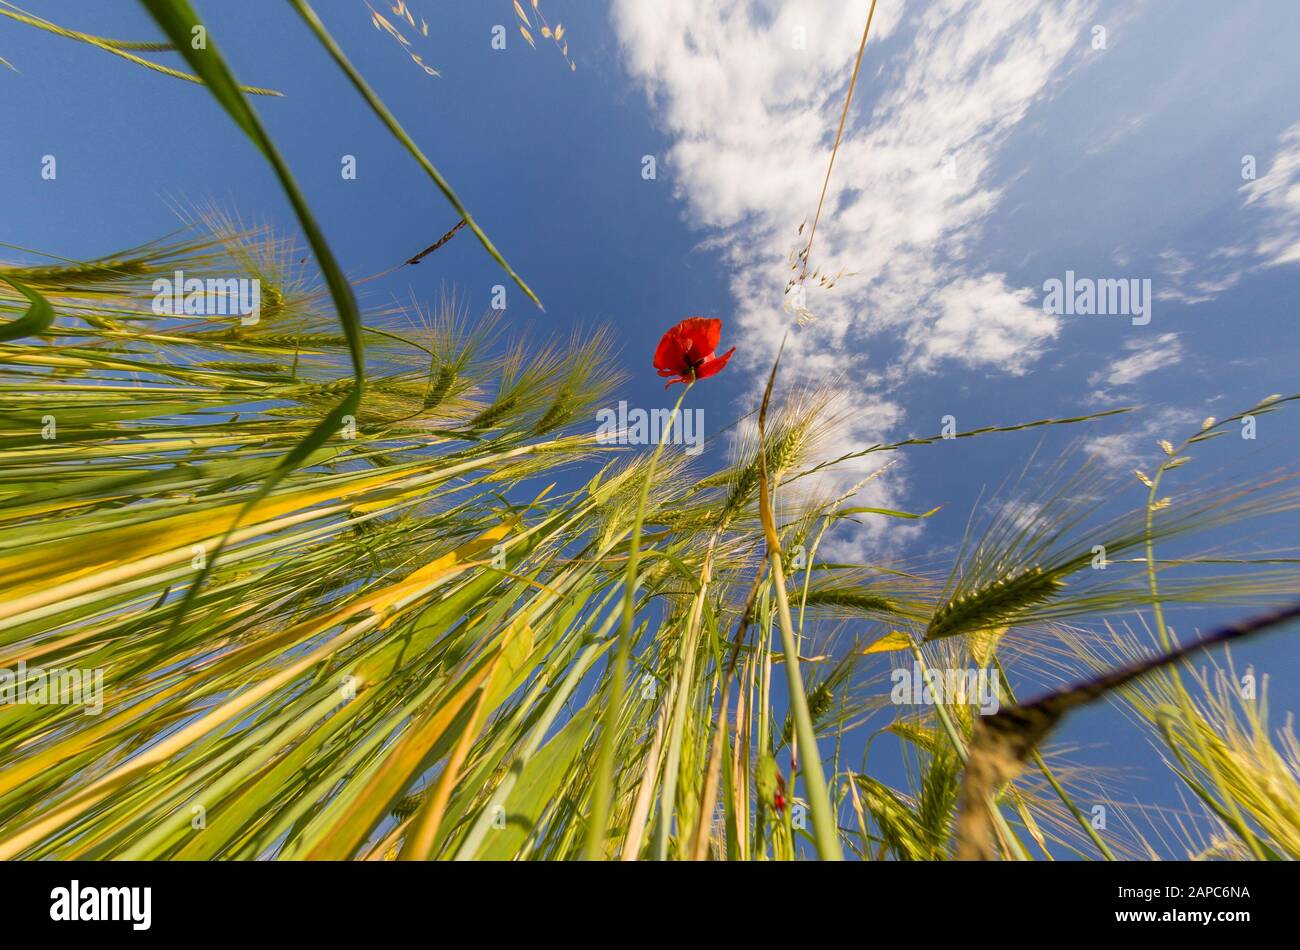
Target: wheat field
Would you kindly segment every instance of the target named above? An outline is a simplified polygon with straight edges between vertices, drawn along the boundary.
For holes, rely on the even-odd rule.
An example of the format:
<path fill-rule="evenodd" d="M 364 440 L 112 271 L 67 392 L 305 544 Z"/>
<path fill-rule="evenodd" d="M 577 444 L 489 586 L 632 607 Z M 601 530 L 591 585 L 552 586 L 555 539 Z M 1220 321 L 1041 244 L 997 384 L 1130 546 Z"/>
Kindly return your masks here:
<path fill-rule="evenodd" d="M 253 103 L 275 91 L 239 85 L 215 45 L 191 46 L 197 15 L 186 0 L 142 0 L 167 43 L 124 43 L 57 26 L 5 2 L 0 15 L 204 89 L 272 169 L 297 218 L 281 231 L 208 205 L 186 213 L 180 232 L 85 261 L 9 246 L 0 271 L 0 651 L 6 691 L 36 690 L 39 670 L 96 671 L 103 707 L 10 699 L 0 711 L 0 857 L 9 859 L 706 860 L 1126 859 L 1165 856 L 1300 858 L 1300 743 L 1270 722 L 1266 693 L 1243 699 L 1225 659 L 1204 668 L 1204 648 L 1278 629 L 1297 618 L 1298 559 L 1221 551 L 1171 559 L 1163 546 L 1226 530 L 1246 536 L 1300 505 L 1299 472 L 1204 471 L 1202 456 L 1244 417 L 1291 411 L 1300 394 L 1276 394 L 1164 441 L 1158 469 L 1118 475 L 1072 453 L 977 518 L 956 555 L 917 567 L 890 560 L 838 563 L 824 556 L 824 539 L 854 525 L 922 524 L 931 514 L 865 506 L 821 477 L 901 456 L 934 465 L 946 439 L 995 439 L 1027 460 L 1039 432 L 1099 430 L 1124 420 L 1128 408 L 1002 423 L 844 451 L 835 434 L 850 410 L 824 382 L 804 380 L 778 357 L 764 375 L 765 397 L 701 460 L 670 437 L 727 363 L 728 325 L 710 360 L 683 362 L 670 423 L 655 444 L 632 449 L 597 438 L 591 420 L 651 358 L 622 356 L 608 327 L 537 335 L 498 312 L 472 313 L 455 292 L 367 310 Z M 1051 748 L 1057 723 L 1099 699 L 1113 702 L 1195 807 L 1195 818 L 1167 820 L 1160 842 L 1133 826 L 1103 832 L 1091 809 L 1093 778 Z M 455 241 L 473 241 L 530 300 L 542 303 L 347 57 L 305 0 L 289 3 L 384 128 L 424 172 L 459 223 L 409 264 Z M 260 318 L 253 324 L 157 312 L 155 282 L 179 272 L 260 283 Z M 891 702 L 891 684 L 928 689 L 930 671 L 963 671 L 1001 701 L 990 712 L 950 683 L 922 703 Z M 1242 622 L 1197 635 L 1175 634 L 1165 612 L 1231 607 Z M 897 743 L 909 765 L 907 784 L 886 781 L 866 751 L 876 741 Z M 563 30 L 521 8 L 517 14 L 573 66 Z M 428 35 L 404 4 L 375 28 Z M 1017 698 L 1012 682 L 1050 668 L 1055 686 Z M 808 270 L 816 217 L 795 279 L 829 279 Z M 1124 490 L 1138 493 L 1124 512 L 1102 503 Z M 155 62 L 170 50 L 186 68 Z"/>

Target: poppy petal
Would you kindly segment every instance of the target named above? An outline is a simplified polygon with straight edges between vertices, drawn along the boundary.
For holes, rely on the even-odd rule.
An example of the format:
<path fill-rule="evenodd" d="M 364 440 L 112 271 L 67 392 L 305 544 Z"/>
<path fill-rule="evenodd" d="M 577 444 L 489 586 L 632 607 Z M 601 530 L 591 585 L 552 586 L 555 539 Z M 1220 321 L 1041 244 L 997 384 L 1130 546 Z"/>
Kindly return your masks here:
<path fill-rule="evenodd" d="M 722 322 L 719 318 L 689 317 L 682 321 L 676 328 L 684 338 L 690 341 L 689 351 L 695 359 L 708 358 L 717 348 L 720 341 Z"/>
<path fill-rule="evenodd" d="M 656 369 L 662 371 L 666 370 L 677 372 L 686 365 L 686 353 L 681 340 L 671 329 L 660 341 L 656 350 L 653 363 Z"/>
<path fill-rule="evenodd" d="M 711 358 L 706 361 L 696 369 L 695 376 L 697 380 L 709 377 L 718 373 L 723 369 L 735 351 L 735 347 L 732 348 L 720 356 Z"/>

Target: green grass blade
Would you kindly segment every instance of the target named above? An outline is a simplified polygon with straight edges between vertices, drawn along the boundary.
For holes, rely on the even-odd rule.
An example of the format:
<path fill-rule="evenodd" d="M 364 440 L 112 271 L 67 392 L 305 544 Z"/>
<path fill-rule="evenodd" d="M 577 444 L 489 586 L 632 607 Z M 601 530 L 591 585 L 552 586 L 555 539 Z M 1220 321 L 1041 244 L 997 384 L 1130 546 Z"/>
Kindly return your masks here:
<path fill-rule="evenodd" d="M 27 13 L 5 0 L 0 0 L 7 9 L 0 9 L 0 15 L 51 33 L 91 45 L 153 71 L 184 81 L 201 84 L 205 81 L 198 76 L 185 73 L 135 55 L 130 50 L 149 51 L 165 51 L 179 48 L 183 51 L 192 42 L 189 35 L 174 44 L 160 43 L 121 41 L 100 37 L 61 27 L 51 22 Z M 262 87 L 240 86 L 242 92 L 252 95 L 278 97 L 283 94 L 275 90 Z"/>
<path fill-rule="evenodd" d="M 269 162 L 293 208 L 321 268 L 347 341 L 354 374 L 354 387 L 293 450 L 289 452 L 246 505 L 245 512 L 272 491 L 280 479 L 336 434 L 345 416 L 355 415 L 359 407 L 365 379 L 363 328 L 353 289 L 333 254 L 296 180 L 221 56 L 213 38 L 209 35 L 206 48 L 196 50 L 188 41 L 195 27 L 202 25 L 187 0 L 142 0 L 143 4 L 206 84 L 211 93 Z M 228 538 L 241 519 L 237 518 L 186 594 L 186 605 L 191 604 L 205 577 L 216 563 Z M 186 611 L 178 611 L 173 625 L 179 625 Z"/>
<path fill-rule="evenodd" d="M 30 301 L 31 305 L 23 317 L 0 326 L 0 342 L 4 342 L 42 334 L 51 326 L 54 316 L 53 308 L 44 297 L 15 279 L 0 276 L 4 280 Z"/>

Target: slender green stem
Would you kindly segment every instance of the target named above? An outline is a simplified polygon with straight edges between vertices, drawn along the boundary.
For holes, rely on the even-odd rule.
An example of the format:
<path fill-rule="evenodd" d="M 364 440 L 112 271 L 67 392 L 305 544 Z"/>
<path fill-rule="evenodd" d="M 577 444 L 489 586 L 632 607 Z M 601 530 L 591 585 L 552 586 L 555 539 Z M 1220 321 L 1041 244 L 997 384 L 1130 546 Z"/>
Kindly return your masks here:
<path fill-rule="evenodd" d="M 673 428 L 682 403 L 692 384 L 687 383 L 677 401 L 651 457 L 641 486 L 630 539 L 623 594 L 623 609 L 617 649 L 610 672 L 610 697 L 602 721 L 592 805 L 584 850 L 584 860 L 603 860 L 607 824 L 611 804 L 617 724 L 624 697 L 635 616 L 635 594 L 643 521 L 650 488 L 660 456 Z"/>
<path fill-rule="evenodd" d="M 1189 444 L 1185 441 L 1161 463 L 1150 480 L 1145 519 L 1145 543 L 1146 569 L 1155 625 L 1161 646 L 1167 653 L 1174 648 L 1172 636 L 1168 631 L 1158 590 L 1154 551 L 1154 515 L 1157 510 L 1159 488 L 1164 475 Z M 1199 752 L 1219 795 L 1235 823 L 1234 828 L 1244 840 L 1257 860 L 1265 860 L 1265 855 L 1259 841 L 1246 824 L 1234 796 L 1228 793 L 1213 762 L 1198 723 L 1192 722 L 1188 731 Z M 1194 714 L 1195 706 L 1175 667 L 1170 673 L 1184 709 Z"/>
<path fill-rule="evenodd" d="M 175 44 L 119 41 L 71 30 L 25 12 L 5 0 L 0 0 L 9 10 L 0 9 L 0 15 L 51 33 L 91 45 L 153 71 L 184 81 L 202 85 L 205 81 L 198 76 L 182 72 L 133 54 L 129 50 L 152 51 L 164 51 L 176 49 Z M 248 86 L 239 86 L 242 92 L 253 95 L 280 97 L 281 93 L 272 89 Z"/>
<path fill-rule="evenodd" d="M 694 662 L 700 617 L 710 577 L 712 560 L 718 536 L 716 531 L 709 542 L 702 571 L 702 585 L 695 597 L 686 630 L 681 639 L 681 653 L 676 677 L 672 716 L 666 751 L 659 818 L 656 831 L 655 856 L 657 860 L 666 860 L 677 789 L 682 739 L 693 680 Z"/>
<path fill-rule="evenodd" d="M 817 227 L 831 175 L 854 92 L 877 1 L 872 0 L 856 58 L 827 170 L 817 208 L 810 232 L 808 243 L 804 251 L 799 280 L 803 281 L 806 275 Z"/>
<path fill-rule="evenodd" d="M 779 547 L 769 550 L 773 586 L 776 596 L 790 701 L 800 747 L 805 790 L 808 796 L 819 856 L 824 860 L 844 860 L 838 837 L 836 816 L 831 804 L 799 667 L 797 647 L 785 584 Z"/>

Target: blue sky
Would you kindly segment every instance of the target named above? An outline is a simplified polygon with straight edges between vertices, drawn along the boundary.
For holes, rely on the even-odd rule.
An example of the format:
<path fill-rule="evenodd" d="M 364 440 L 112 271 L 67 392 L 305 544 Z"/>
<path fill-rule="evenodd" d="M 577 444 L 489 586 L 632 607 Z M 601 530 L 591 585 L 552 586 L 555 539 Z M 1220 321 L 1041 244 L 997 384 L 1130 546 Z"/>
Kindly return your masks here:
<path fill-rule="evenodd" d="M 833 290 L 807 294 L 815 321 L 798 328 L 781 295 L 800 223 L 812 219 L 867 4 L 824 0 L 737 3 L 732 0 L 542 0 L 549 21 L 564 23 L 576 72 L 547 40 L 525 44 L 509 0 L 407 0 L 431 32 L 406 31 L 439 78 L 426 76 L 391 37 L 373 29 L 363 0 L 320 0 L 315 7 L 353 59 L 547 306 L 543 314 L 510 288 L 509 323 L 566 336 L 573 325 L 612 324 L 631 380 L 619 396 L 641 406 L 666 404 L 649 358 L 662 330 L 688 314 L 720 316 L 737 355 L 727 371 L 691 393 L 715 432 L 751 406 L 784 333 L 790 374 L 837 381 L 854 410 L 834 449 L 939 432 L 946 414 L 962 429 L 1136 404 L 1141 413 L 1067 432 L 1000 436 L 917 449 L 866 488 L 864 502 L 914 510 L 945 507 L 921 529 L 882 523 L 834 539 L 843 557 L 885 554 L 936 568 L 962 536 L 969 511 L 1021 470 L 1041 437 L 1047 457 L 1070 445 L 1123 471 L 1151 462 L 1157 438 L 1180 440 L 1208 416 L 1228 416 L 1269 394 L 1294 392 L 1300 341 L 1295 325 L 1300 248 L 1300 5 L 1274 0 L 1098 3 L 1061 0 L 880 1 L 814 248 L 813 264 L 845 275 Z M 266 166 L 203 92 L 81 45 L 0 20 L 0 54 L 20 71 L 0 71 L 0 239 L 76 259 L 114 252 L 175 229 L 174 207 L 210 201 L 287 229 L 293 220 Z M 286 98 L 256 101 L 347 270 L 358 277 L 383 271 L 427 245 L 455 223 L 456 216 L 313 43 L 286 3 L 210 0 L 195 5 L 243 82 L 282 89 Z M 503 275 L 465 234 L 422 263 L 366 290 L 368 304 L 454 286 L 482 309 Z M 1142 768 L 1118 796 L 1170 803 L 1174 791 L 1151 750 L 1132 741 L 1118 715 L 1101 710 L 1070 724 L 1062 738 L 1082 746 L 1075 760 Z M 1071 271 L 1082 277 L 1150 279 L 1155 298 L 1149 325 L 1123 316 L 1045 314 L 1042 285 Z M 1300 428 L 1291 411 L 1261 418 L 1257 440 L 1218 440 L 1196 473 L 1240 481 L 1295 461 Z M 151 39 L 157 32 L 135 4 L 28 0 L 26 8 L 73 28 L 120 38 Z M 1275 709 L 1300 706 L 1300 664 L 1284 636 L 1239 653 L 1271 672 Z M 1213 544 L 1286 544 L 1237 531 Z M 39 179 L 44 154 L 57 156 L 58 179 Z M 357 180 L 339 176 L 342 155 L 357 156 Z M 495 24 L 506 27 L 506 49 L 490 47 Z M 642 178 L 645 155 L 656 157 L 657 178 Z M 1245 157 L 1254 156 L 1255 179 L 1242 178 Z"/>

